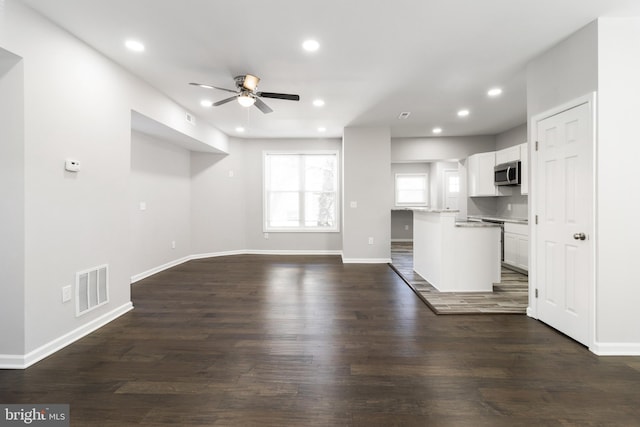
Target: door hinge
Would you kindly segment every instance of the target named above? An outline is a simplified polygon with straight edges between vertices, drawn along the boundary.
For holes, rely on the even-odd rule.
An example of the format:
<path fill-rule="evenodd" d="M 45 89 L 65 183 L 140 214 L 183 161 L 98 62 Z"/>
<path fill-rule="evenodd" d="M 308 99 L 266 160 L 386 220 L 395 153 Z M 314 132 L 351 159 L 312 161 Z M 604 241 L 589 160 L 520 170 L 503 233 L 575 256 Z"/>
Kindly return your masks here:
<path fill-rule="evenodd" d="M 538 141 L 535 141 L 535 151 L 538 151 L 538 143 L 539 145 Z"/>
<path fill-rule="evenodd" d="M 535 298 L 538 298 L 538 290 L 536 287 L 535 292 Z"/>
<path fill-rule="evenodd" d="M 535 223 L 537 226 L 538 222 L 538 215 L 535 215 Z"/>

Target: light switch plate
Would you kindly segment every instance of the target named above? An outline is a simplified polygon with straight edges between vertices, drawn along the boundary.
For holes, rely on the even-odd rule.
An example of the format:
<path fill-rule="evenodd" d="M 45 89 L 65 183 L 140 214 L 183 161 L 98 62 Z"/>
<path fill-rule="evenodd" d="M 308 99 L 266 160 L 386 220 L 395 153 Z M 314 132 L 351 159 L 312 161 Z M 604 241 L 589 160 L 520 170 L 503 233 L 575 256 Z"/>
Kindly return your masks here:
<path fill-rule="evenodd" d="M 62 303 L 70 301 L 72 297 L 72 292 L 71 287 L 69 284 L 68 286 L 64 286 L 62 289 Z"/>

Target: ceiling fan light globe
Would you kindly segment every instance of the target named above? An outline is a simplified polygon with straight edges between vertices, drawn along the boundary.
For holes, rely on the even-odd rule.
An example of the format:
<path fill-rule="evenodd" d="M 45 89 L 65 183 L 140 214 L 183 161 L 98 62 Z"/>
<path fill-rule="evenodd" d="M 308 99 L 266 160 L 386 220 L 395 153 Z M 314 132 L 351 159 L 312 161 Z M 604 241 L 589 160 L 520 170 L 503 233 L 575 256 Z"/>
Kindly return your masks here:
<path fill-rule="evenodd" d="M 254 98 L 248 95 L 240 95 L 242 96 L 238 96 L 237 101 L 238 99 L 238 103 L 244 107 L 248 107 L 252 106 L 255 102 Z"/>

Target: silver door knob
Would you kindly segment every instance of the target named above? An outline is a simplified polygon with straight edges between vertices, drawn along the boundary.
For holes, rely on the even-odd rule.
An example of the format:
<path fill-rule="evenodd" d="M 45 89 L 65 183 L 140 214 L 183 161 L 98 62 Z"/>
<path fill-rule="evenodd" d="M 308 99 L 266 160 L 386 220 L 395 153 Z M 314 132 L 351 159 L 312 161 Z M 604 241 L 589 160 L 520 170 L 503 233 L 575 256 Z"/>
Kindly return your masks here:
<path fill-rule="evenodd" d="M 575 233 L 573 236 L 574 239 L 577 240 L 585 240 L 586 238 L 586 234 L 584 233 Z"/>

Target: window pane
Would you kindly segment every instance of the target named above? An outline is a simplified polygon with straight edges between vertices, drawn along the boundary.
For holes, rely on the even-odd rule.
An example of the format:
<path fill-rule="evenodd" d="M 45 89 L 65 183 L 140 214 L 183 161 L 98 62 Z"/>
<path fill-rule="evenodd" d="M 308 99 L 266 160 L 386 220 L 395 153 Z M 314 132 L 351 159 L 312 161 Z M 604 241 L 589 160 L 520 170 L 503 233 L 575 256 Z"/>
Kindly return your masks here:
<path fill-rule="evenodd" d="M 459 191 L 459 177 L 450 177 L 449 180 L 449 192 L 456 193 L 460 192 Z"/>
<path fill-rule="evenodd" d="M 411 205 L 427 205 L 427 174 L 396 174 L 396 204 Z"/>
<path fill-rule="evenodd" d="M 336 181 L 336 156 L 324 155 L 310 155 L 305 157 L 305 191 L 335 191 Z"/>
<path fill-rule="evenodd" d="M 291 155 L 272 155 L 267 157 L 269 175 L 268 184 L 268 189 L 274 191 L 296 191 L 300 189 L 299 184 L 299 166 L 300 160 L 299 156 Z"/>
<path fill-rule="evenodd" d="M 332 192 L 307 192 L 305 195 L 305 218 L 304 227 L 331 227 L 335 226 L 335 220 L 336 210 L 335 205 L 336 193 Z"/>
<path fill-rule="evenodd" d="M 424 203 L 426 202 L 424 190 L 404 190 L 398 192 L 397 199 L 397 203 Z"/>
<path fill-rule="evenodd" d="M 268 225 L 272 227 L 298 227 L 300 222 L 299 207 L 299 192 L 269 192 L 269 212 Z"/>
<path fill-rule="evenodd" d="M 403 177 L 398 177 L 397 184 L 400 189 L 405 190 L 424 190 L 426 182 L 424 176 L 405 176 Z"/>

